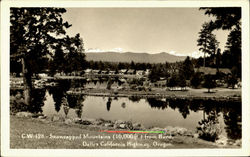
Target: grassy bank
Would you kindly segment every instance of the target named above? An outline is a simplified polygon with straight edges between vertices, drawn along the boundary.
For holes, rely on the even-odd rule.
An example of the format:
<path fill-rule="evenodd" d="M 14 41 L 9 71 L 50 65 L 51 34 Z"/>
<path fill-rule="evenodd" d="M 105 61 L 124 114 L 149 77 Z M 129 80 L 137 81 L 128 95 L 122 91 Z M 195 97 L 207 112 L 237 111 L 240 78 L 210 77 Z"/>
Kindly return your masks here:
<path fill-rule="evenodd" d="M 67 124 L 60 122 L 53 122 L 45 120 L 29 118 L 22 118 L 14 116 L 10 116 L 10 148 L 28 148 L 32 149 L 39 148 L 55 149 L 59 148 L 70 149 L 111 149 L 109 148 L 117 149 L 149 149 L 164 149 L 171 148 L 169 149 L 182 148 L 216 148 L 220 147 L 214 144 L 215 143 L 205 141 L 197 138 L 185 136 L 179 136 L 179 135 L 171 137 L 166 135 L 164 139 L 157 137 L 161 134 L 126 134 L 110 133 L 100 132 L 100 130 L 108 130 L 109 128 L 101 127 L 88 126 L 77 124 Z M 70 140 L 68 136 L 75 136 L 75 140 Z M 81 139 L 77 138 L 81 133 Z M 122 136 L 125 139 L 121 139 Z"/>
<path fill-rule="evenodd" d="M 145 91 L 125 90 L 112 90 L 92 88 L 93 89 L 74 90 L 74 89 L 68 92 L 68 93 L 77 94 L 84 94 L 92 96 L 108 96 L 127 97 L 132 96 L 147 97 L 151 97 L 172 98 L 176 98 L 174 97 L 180 98 L 184 98 L 193 99 L 191 98 L 198 99 L 208 99 L 212 98 L 216 99 L 225 100 L 231 99 L 232 100 L 241 100 L 241 89 L 239 89 L 217 88 L 213 89 L 211 93 L 207 93 L 207 89 L 203 88 L 201 89 L 197 89 L 187 88 L 187 90 L 183 91 L 170 91 L 163 88 L 153 88 L 152 91 Z"/>

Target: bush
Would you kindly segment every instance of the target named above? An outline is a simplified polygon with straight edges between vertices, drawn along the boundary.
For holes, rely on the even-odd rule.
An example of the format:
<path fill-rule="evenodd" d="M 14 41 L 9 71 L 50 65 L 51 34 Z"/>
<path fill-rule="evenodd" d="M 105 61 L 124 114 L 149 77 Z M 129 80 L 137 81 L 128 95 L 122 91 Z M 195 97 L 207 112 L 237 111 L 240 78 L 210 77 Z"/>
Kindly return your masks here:
<path fill-rule="evenodd" d="M 23 98 L 20 93 L 16 93 L 18 94 L 15 96 L 10 96 L 10 113 L 13 114 L 17 113 L 18 112 L 27 111 L 29 109 L 28 106 L 29 105 L 26 105 Z"/>
<path fill-rule="evenodd" d="M 216 141 L 221 133 L 221 130 L 218 120 L 217 116 L 214 111 L 212 114 L 207 117 L 207 119 L 200 120 L 202 121 L 197 123 L 201 126 L 197 127 L 197 131 L 199 136 L 199 138 L 209 141 L 213 141 L 212 142 Z"/>
<path fill-rule="evenodd" d="M 173 74 L 167 83 L 167 86 L 170 87 L 174 87 L 178 85 L 178 79 L 176 75 L 174 74 Z"/>
<path fill-rule="evenodd" d="M 229 88 L 230 86 L 234 89 L 235 88 L 235 84 L 239 83 L 238 82 L 237 77 L 234 75 L 230 75 L 228 78 L 227 83 Z"/>
<path fill-rule="evenodd" d="M 211 89 L 216 87 L 216 83 L 215 80 L 212 75 L 205 75 L 205 80 L 203 86 L 204 87 L 208 89 L 208 93 L 210 93 L 210 89 Z"/>
<path fill-rule="evenodd" d="M 195 73 L 191 79 L 190 82 L 192 87 L 197 88 L 201 85 L 202 79 L 201 74 L 199 73 Z"/>

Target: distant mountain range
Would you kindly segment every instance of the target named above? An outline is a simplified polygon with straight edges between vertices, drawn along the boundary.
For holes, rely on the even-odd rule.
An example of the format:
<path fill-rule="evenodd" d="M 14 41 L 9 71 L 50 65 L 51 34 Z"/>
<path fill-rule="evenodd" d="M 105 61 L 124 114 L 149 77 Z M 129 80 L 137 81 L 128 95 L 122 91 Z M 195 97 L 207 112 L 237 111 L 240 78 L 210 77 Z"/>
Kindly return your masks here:
<path fill-rule="evenodd" d="M 89 52 L 86 53 L 86 58 L 89 62 L 91 60 L 95 61 L 99 61 L 118 62 L 129 62 L 133 61 L 139 63 L 143 63 L 141 62 L 148 63 L 165 63 L 166 61 L 172 63 L 172 62 L 181 61 L 185 60 L 186 56 L 176 56 L 165 52 L 153 54 L 143 53 L 139 53 L 127 52 L 123 53 L 115 52 L 97 52 L 95 53 Z"/>

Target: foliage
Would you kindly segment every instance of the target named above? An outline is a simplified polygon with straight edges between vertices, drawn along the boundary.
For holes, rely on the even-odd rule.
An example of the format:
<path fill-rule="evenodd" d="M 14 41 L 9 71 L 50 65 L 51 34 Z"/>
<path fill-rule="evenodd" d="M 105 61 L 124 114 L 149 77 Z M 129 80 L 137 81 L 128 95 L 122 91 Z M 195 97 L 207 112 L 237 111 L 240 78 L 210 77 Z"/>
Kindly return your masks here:
<path fill-rule="evenodd" d="M 241 25 L 241 8 L 239 7 L 216 7 L 212 8 L 204 7 L 205 8 L 200 8 L 201 10 L 205 10 L 205 14 L 210 16 L 211 15 L 217 18 L 211 23 L 211 29 L 220 29 L 227 30 L 232 28 L 233 27 Z"/>
<path fill-rule="evenodd" d="M 180 75 L 179 73 L 177 81 L 178 79 L 178 82 L 177 83 L 179 87 L 184 88 L 182 87 L 186 87 L 187 83 L 186 85 L 186 80 L 185 75 Z"/>
<path fill-rule="evenodd" d="M 160 80 L 159 70 L 160 71 L 156 66 L 153 66 L 153 67 L 149 75 L 149 79 L 151 82 L 155 82 L 159 80 Z"/>
<path fill-rule="evenodd" d="M 10 53 L 13 58 L 18 58 L 23 57 L 26 59 L 27 69 L 32 73 L 37 73 L 42 69 L 40 68 L 44 60 L 49 56 L 53 56 L 52 52 L 57 44 L 64 40 L 58 36 L 64 36 L 66 32 L 65 30 L 71 26 L 67 22 L 63 22 L 62 18 L 62 14 L 66 12 L 66 10 L 62 8 L 11 8 L 10 11 L 11 15 L 10 16 L 10 20 L 11 24 L 10 29 Z"/>
<path fill-rule="evenodd" d="M 83 46 L 83 40 L 81 39 L 79 34 L 78 33 L 75 37 L 71 37 L 71 38 L 67 36 L 66 41 L 66 50 L 68 50 L 68 51 L 65 56 L 66 63 L 66 67 L 64 67 L 66 72 L 80 71 L 85 69 L 85 56 Z"/>
<path fill-rule="evenodd" d="M 205 54 L 214 55 L 219 43 L 216 39 L 216 37 L 213 33 L 212 35 L 212 30 L 210 28 L 210 23 L 205 22 L 202 26 L 202 28 L 199 33 L 199 37 L 197 41 L 197 43 L 198 41 L 197 46 L 201 47 L 198 49 L 204 53 L 204 65 L 202 66 L 205 66 Z"/>
<path fill-rule="evenodd" d="M 112 86 L 113 82 L 110 78 L 108 80 L 106 89 L 110 90 L 111 88 L 111 84 Z"/>
<path fill-rule="evenodd" d="M 223 115 L 225 124 L 226 125 L 225 128 L 226 131 L 228 136 L 232 139 L 236 140 L 237 139 L 241 139 L 242 137 L 242 126 L 240 122 L 242 122 L 241 113 L 241 108 L 237 107 L 235 107 L 235 109 L 228 112 Z"/>
<path fill-rule="evenodd" d="M 194 73 L 194 69 L 193 64 L 190 59 L 189 56 L 187 56 L 180 68 L 179 72 L 182 78 L 186 80 L 189 80 L 192 76 Z"/>
<path fill-rule="evenodd" d="M 170 75 L 168 71 L 170 70 L 170 66 L 167 62 L 164 64 L 160 64 L 162 63 L 156 64 L 153 65 L 151 70 L 149 76 L 148 76 L 150 81 L 153 82 L 159 81 L 161 77 L 168 78 Z"/>
<path fill-rule="evenodd" d="M 201 85 L 202 79 L 202 77 L 200 73 L 198 72 L 194 73 L 194 74 L 191 79 L 190 81 L 191 85 L 192 86 L 196 88 L 197 88 Z"/>
<path fill-rule="evenodd" d="M 238 69 L 237 77 L 241 77 L 241 8 L 239 7 L 227 7 L 223 8 L 221 7 L 217 7 L 215 8 L 200 8 L 200 9 L 205 11 L 205 14 L 210 16 L 211 15 L 215 17 L 215 20 L 211 21 L 209 24 L 209 29 L 211 30 L 220 29 L 225 30 L 229 30 L 231 31 L 229 35 L 228 34 L 228 39 L 226 45 L 226 50 L 222 55 L 222 65 L 226 66 L 227 68 L 231 68 L 235 65 Z"/>
<path fill-rule="evenodd" d="M 22 96 L 20 92 L 19 92 L 14 96 L 10 96 L 10 113 L 13 114 L 18 113 L 16 112 L 26 111 L 28 110 L 28 106 L 26 105 Z"/>
<path fill-rule="evenodd" d="M 228 36 L 227 42 L 226 45 L 227 51 L 230 52 L 229 64 L 230 68 L 235 67 L 236 67 L 238 71 L 237 74 L 238 77 L 241 77 L 241 57 L 242 54 L 241 49 L 241 28 L 239 27 L 235 27 L 230 33 Z"/>
<path fill-rule="evenodd" d="M 21 58 L 24 87 L 24 92 L 25 102 L 27 105 L 31 105 L 32 87 L 32 82 L 31 78 L 32 74 L 41 72 L 44 68 L 43 67 L 47 64 L 49 59 L 52 61 L 55 54 L 62 45 L 65 51 L 71 52 L 77 49 L 81 51 L 81 46 L 79 40 L 79 35 L 71 39 L 66 35 L 66 31 L 71 25 L 68 24 L 68 22 L 64 22 L 61 15 L 67 11 L 63 8 L 50 8 L 10 8 L 10 54 L 12 59 L 17 61 Z M 54 74 L 55 69 L 53 69 Z"/>
<path fill-rule="evenodd" d="M 221 129 L 218 120 L 218 115 L 215 111 L 211 111 L 207 118 L 202 120 L 198 122 L 199 126 L 197 128 L 198 133 L 199 137 L 200 138 L 208 141 L 212 141 L 213 142 L 217 140 L 219 135 L 221 134 Z"/>
<path fill-rule="evenodd" d="M 129 80 L 129 84 L 132 85 L 134 84 L 138 86 L 142 86 L 144 81 L 142 78 L 138 79 L 137 78 L 133 78 L 130 82 Z"/>
<path fill-rule="evenodd" d="M 211 91 L 209 90 L 216 87 L 216 83 L 212 75 L 208 74 L 209 75 L 205 75 L 203 87 L 207 88 L 208 89 L 208 93 Z"/>
<path fill-rule="evenodd" d="M 231 85 L 232 89 L 234 89 L 236 84 L 238 83 L 237 77 L 234 75 L 229 75 L 228 77 L 227 84 L 228 82 L 228 87 L 230 87 Z"/>
<path fill-rule="evenodd" d="M 178 78 L 177 74 L 173 74 L 170 78 L 168 82 L 167 81 L 167 86 L 170 87 L 176 87 L 178 84 Z"/>

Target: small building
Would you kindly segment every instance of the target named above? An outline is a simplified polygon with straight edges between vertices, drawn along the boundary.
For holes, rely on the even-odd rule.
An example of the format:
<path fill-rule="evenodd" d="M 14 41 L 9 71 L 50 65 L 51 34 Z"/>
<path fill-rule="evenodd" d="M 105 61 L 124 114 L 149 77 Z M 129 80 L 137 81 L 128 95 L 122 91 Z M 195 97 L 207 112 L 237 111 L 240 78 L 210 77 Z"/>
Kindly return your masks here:
<path fill-rule="evenodd" d="M 143 74 L 147 76 L 150 74 L 150 69 L 146 69 L 145 73 Z"/>
<path fill-rule="evenodd" d="M 127 69 L 121 69 L 120 71 L 119 69 L 119 74 L 125 74 L 127 71 Z"/>
<path fill-rule="evenodd" d="M 142 70 L 137 70 L 136 73 L 136 75 L 140 75 L 140 76 L 144 75 L 145 72 Z"/>
<path fill-rule="evenodd" d="M 100 74 L 107 74 L 109 72 L 105 70 L 104 70 L 100 72 L 102 73 Z"/>
<path fill-rule="evenodd" d="M 48 75 L 44 73 L 40 73 L 37 75 L 41 78 L 47 77 Z"/>
<path fill-rule="evenodd" d="M 92 69 L 87 69 L 83 72 L 85 72 L 85 74 L 91 74 L 92 73 Z"/>
<path fill-rule="evenodd" d="M 132 75 L 134 74 L 134 70 L 130 69 L 127 71 L 127 74 Z"/>
<path fill-rule="evenodd" d="M 92 73 L 95 74 L 99 74 L 99 71 L 101 70 L 92 70 Z"/>
<path fill-rule="evenodd" d="M 110 76 L 111 75 L 114 75 L 115 73 L 115 71 L 109 71 Z"/>

